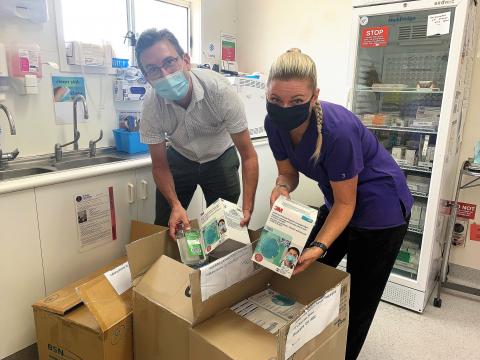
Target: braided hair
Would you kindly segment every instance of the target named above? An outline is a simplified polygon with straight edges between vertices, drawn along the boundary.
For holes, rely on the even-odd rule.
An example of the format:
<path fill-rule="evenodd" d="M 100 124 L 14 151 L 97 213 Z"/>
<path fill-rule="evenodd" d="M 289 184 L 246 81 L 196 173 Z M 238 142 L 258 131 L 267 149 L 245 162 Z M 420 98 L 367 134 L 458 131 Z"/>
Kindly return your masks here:
<path fill-rule="evenodd" d="M 274 80 L 288 81 L 289 80 L 308 80 L 313 90 L 317 88 L 317 76 L 316 65 L 310 56 L 302 53 L 300 49 L 296 48 L 293 48 L 288 50 L 277 58 L 270 68 L 269 74 L 267 82 L 267 86 Z M 318 161 L 320 154 L 322 142 L 323 111 L 319 101 L 317 101 L 314 106 L 313 111 L 315 112 L 317 132 L 318 134 L 316 146 L 315 150 L 312 156 L 313 160 Z"/>

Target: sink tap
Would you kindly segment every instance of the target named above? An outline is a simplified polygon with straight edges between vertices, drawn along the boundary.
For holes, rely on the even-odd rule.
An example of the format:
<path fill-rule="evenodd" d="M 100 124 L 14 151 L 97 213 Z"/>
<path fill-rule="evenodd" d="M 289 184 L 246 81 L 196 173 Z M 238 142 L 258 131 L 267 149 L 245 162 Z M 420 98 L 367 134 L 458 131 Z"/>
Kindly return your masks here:
<path fill-rule="evenodd" d="M 90 140 L 89 143 L 89 157 L 95 157 L 96 153 L 96 145 L 101 139 L 102 141 L 103 135 L 103 130 L 101 130 L 100 133 L 99 138 L 96 140 Z"/>
<path fill-rule="evenodd" d="M 7 117 L 9 123 L 10 129 L 10 134 L 12 135 L 16 135 L 16 130 L 15 123 L 13 119 L 13 117 L 9 110 L 5 105 L 1 104 L 0 105 L 0 109 L 2 109 L 5 113 Z"/>
<path fill-rule="evenodd" d="M 76 143 L 80 137 L 80 133 L 81 132 L 77 131 L 73 140 L 69 142 L 62 145 L 58 143 L 56 144 L 55 145 L 54 149 L 55 159 L 57 162 L 61 161 L 63 155 L 62 150 L 62 148 Z"/>
<path fill-rule="evenodd" d="M 74 138 L 73 147 L 75 151 L 78 151 L 79 149 L 77 134 L 79 134 L 78 130 L 77 109 L 77 104 L 80 100 L 81 101 L 84 109 L 84 119 L 88 119 L 89 117 L 88 109 L 87 105 L 86 100 L 82 95 L 76 95 L 73 99 L 73 124 Z"/>
<path fill-rule="evenodd" d="M 9 110 L 5 105 L 1 104 L 0 105 L 0 109 L 4 111 L 7 117 L 8 123 L 9 121 L 10 133 L 12 135 L 16 135 L 16 130 L 15 123 L 13 119 L 13 117 Z M 19 153 L 18 149 L 16 149 L 12 152 L 3 154 L 3 152 L 1 148 L 0 149 L 0 169 L 1 167 L 2 169 L 4 162 L 8 161 L 13 160 L 17 157 Z M 1 133 L 1 126 L 0 128 L 0 135 Z"/>

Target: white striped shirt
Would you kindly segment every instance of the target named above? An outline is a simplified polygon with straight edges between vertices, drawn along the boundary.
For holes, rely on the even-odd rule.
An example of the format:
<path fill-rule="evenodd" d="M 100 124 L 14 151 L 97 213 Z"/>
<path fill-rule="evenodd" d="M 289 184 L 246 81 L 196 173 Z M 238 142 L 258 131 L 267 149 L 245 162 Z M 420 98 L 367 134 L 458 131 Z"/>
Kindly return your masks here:
<path fill-rule="evenodd" d="M 202 163 L 217 159 L 221 155 L 233 144 L 230 134 L 238 133 L 248 129 L 244 106 L 233 88 L 223 76 L 213 71 L 204 69 L 192 69 L 190 72 L 193 86 L 192 99 L 186 110 L 173 102 L 156 95 L 154 89 L 149 89 L 144 100 L 140 128 L 141 142 L 148 144 L 156 144 L 161 143 L 168 139 L 174 149 L 190 160 Z"/>

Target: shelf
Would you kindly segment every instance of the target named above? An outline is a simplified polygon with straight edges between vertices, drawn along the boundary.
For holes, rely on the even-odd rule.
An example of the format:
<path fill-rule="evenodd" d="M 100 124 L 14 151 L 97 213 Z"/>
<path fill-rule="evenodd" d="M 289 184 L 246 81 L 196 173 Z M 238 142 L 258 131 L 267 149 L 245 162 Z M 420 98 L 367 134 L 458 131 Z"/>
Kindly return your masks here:
<path fill-rule="evenodd" d="M 405 165 L 399 165 L 399 166 L 402 170 L 418 172 L 430 174 L 432 173 L 432 169 L 431 168 L 415 166 Z"/>
<path fill-rule="evenodd" d="M 418 274 L 418 265 L 411 264 L 414 265 L 412 267 L 410 267 L 407 265 L 400 264 L 397 262 L 396 261 L 393 268 L 397 270 L 403 271 L 411 274 L 416 275 Z"/>
<path fill-rule="evenodd" d="M 437 130 L 433 129 L 425 128 L 403 127 L 391 126 L 383 125 L 385 126 L 379 125 L 365 125 L 368 129 L 375 130 L 390 131 L 407 132 L 412 133 L 433 134 L 437 134 Z"/>
<path fill-rule="evenodd" d="M 422 198 L 428 199 L 428 194 L 426 193 L 421 192 L 412 190 L 410 190 L 410 191 L 412 195 L 412 196 Z"/>
<path fill-rule="evenodd" d="M 368 88 L 364 88 L 366 89 L 356 89 L 356 92 L 378 93 L 400 93 L 421 94 L 443 94 L 443 91 L 433 91 L 429 89 L 421 90 L 417 90 L 416 88 L 412 89 L 387 90 L 375 89 L 375 90 Z"/>
<path fill-rule="evenodd" d="M 423 229 L 416 226 L 409 226 L 408 228 L 408 232 L 414 233 L 418 234 L 423 235 Z"/>

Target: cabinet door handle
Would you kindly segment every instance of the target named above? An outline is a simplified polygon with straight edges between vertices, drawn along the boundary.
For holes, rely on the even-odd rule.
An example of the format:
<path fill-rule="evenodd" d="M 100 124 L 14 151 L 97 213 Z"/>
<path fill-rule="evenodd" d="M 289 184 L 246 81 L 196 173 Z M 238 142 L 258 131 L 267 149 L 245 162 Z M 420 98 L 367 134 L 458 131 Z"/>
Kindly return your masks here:
<path fill-rule="evenodd" d="M 147 188 L 148 182 L 145 180 L 141 180 L 141 197 L 139 197 L 143 200 L 146 200 L 148 196 L 147 192 Z"/>
<path fill-rule="evenodd" d="M 130 183 L 128 183 L 128 201 L 130 204 L 134 203 L 135 199 L 134 194 L 134 184 Z"/>

